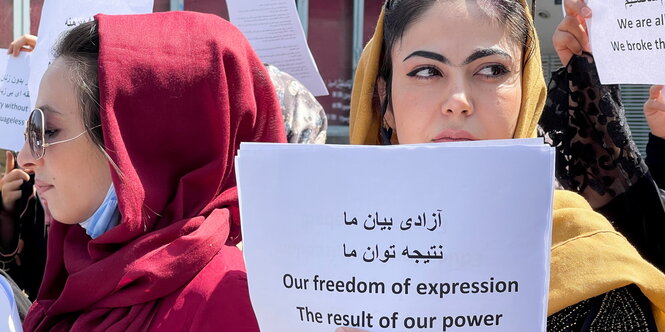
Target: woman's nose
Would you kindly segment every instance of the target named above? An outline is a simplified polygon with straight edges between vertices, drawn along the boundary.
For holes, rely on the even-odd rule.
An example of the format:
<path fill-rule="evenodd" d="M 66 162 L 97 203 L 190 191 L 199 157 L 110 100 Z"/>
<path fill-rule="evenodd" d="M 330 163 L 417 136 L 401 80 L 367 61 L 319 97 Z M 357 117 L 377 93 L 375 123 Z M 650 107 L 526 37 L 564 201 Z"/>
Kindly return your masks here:
<path fill-rule="evenodd" d="M 31 150 L 27 141 L 24 141 L 24 143 L 17 157 L 17 161 L 20 167 L 24 169 L 34 169 L 34 168 L 38 161 L 34 159 L 32 155 Z"/>
<path fill-rule="evenodd" d="M 450 94 L 446 99 L 442 105 L 441 111 L 445 115 L 465 115 L 467 116 L 473 114 L 473 107 L 470 98 L 468 88 L 465 83 L 460 79 L 458 79 L 457 82 L 453 82 L 453 86 L 451 87 Z"/>

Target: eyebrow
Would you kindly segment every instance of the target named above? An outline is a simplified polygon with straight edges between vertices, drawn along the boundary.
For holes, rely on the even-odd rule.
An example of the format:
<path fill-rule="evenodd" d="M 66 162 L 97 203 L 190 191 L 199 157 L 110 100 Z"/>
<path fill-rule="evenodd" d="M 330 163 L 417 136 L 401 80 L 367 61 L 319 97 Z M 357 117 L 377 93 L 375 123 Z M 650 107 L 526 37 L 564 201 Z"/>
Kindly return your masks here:
<path fill-rule="evenodd" d="M 404 58 L 403 62 L 412 57 L 416 57 L 417 56 L 426 58 L 434 60 L 446 64 L 450 64 L 450 61 L 444 56 L 438 53 L 433 52 L 429 51 L 419 50 L 412 53 L 405 58 Z"/>
<path fill-rule="evenodd" d="M 38 108 L 45 112 L 52 113 L 54 113 L 62 116 L 63 114 L 55 109 L 47 105 L 45 105 L 38 107 Z"/>
<path fill-rule="evenodd" d="M 490 56 L 494 55 L 498 55 L 508 59 L 512 60 L 512 57 L 506 52 L 498 48 L 488 48 L 486 49 L 477 49 L 470 55 L 465 59 L 462 65 L 466 65 L 481 58 Z M 451 64 L 450 62 L 444 55 L 434 52 L 422 50 L 419 50 L 412 53 L 405 58 L 404 58 L 403 62 L 412 57 L 422 57 L 430 59 L 449 65 Z"/>
<path fill-rule="evenodd" d="M 470 63 L 481 58 L 494 55 L 498 55 L 507 59 L 512 60 L 512 57 L 506 52 L 498 48 L 488 48 L 486 49 L 479 49 L 475 51 L 465 60 L 463 64 L 465 65 Z"/>

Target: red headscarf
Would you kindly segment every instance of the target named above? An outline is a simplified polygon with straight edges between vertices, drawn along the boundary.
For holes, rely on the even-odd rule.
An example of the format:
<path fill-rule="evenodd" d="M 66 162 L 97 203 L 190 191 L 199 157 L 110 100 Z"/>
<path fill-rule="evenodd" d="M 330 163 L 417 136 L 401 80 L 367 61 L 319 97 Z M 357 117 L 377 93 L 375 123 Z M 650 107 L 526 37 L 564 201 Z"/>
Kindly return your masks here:
<path fill-rule="evenodd" d="M 241 141 L 284 142 L 285 137 L 280 107 L 272 85 L 262 64 L 243 35 L 231 24 L 214 15 L 186 12 L 171 12 L 157 14 L 118 16 L 97 15 L 99 38 L 99 84 L 102 126 L 107 151 L 123 175 L 112 172 L 122 218 L 120 224 L 92 241 L 79 225 L 52 224 L 49 236 L 46 272 L 39 294 L 24 323 L 27 331 L 252 331 L 258 328 L 249 300 L 241 252 L 234 246 L 239 240 L 238 200 L 234 173 L 234 157 Z"/>

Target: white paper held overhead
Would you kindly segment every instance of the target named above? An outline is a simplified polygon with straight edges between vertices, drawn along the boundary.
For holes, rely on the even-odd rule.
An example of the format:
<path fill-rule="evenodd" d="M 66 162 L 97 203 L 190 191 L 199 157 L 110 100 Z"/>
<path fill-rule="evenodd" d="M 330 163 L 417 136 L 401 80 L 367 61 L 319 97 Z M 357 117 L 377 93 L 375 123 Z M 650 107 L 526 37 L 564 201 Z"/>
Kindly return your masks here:
<path fill-rule="evenodd" d="M 665 84 L 665 68 L 660 64 L 665 55 L 665 6 L 662 1 L 652 0 L 624 0 L 618 1 L 588 0 L 588 5 L 592 10 L 592 16 L 587 22 L 589 28 L 590 40 L 601 84 Z"/>
<path fill-rule="evenodd" d="M 247 38 L 254 49 L 263 62 L 273 65 L 297 79 L 315 96 L 328 95 L 328 91 L 320 75 L 316 64 L 307 43 L 297 12 L 295 1 L 289 0 L 226 0 L 231 22 L 239 28 Z"/>

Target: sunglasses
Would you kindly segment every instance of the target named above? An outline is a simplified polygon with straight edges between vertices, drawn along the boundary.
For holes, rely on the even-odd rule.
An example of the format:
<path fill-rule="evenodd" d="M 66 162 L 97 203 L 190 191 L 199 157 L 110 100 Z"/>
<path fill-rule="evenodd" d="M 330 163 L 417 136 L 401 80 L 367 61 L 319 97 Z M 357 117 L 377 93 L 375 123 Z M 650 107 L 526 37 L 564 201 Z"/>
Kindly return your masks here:
<path fill-rule="evenodd" d="M 30 114 L 26 126 L 24 134 L 25 139 L 28 143 L 30 148 L 32 157 L 36 160 L 43 158 L 46 147 L 75 140 L 89 131 L 88 129 L 71 138 L 59 141 L 47 143 L 45 141 L 45 119 L 43 111 L 36 107 Z M 91 130 L 100 127 L 100 124 L 90 129 Z"/>

